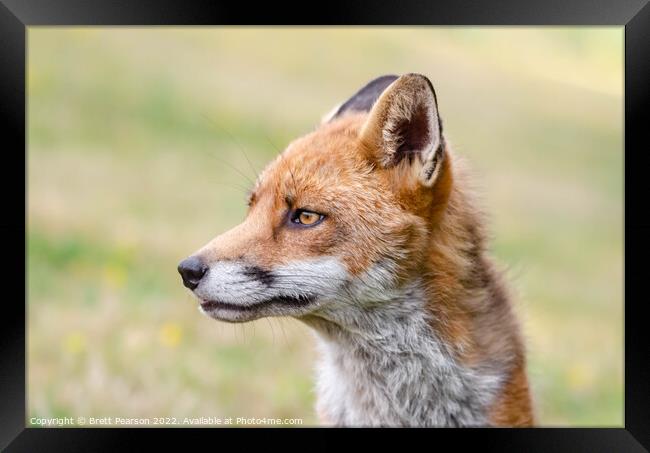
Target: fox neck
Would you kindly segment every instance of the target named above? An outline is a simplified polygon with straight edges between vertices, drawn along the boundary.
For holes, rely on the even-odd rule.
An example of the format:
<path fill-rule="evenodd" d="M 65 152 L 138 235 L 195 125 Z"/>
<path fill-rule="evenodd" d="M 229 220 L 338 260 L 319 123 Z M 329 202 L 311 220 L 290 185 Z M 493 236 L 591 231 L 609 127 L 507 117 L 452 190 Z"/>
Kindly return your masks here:
<path fill-rule="evenodd" d="M 427 296 L 421 281 L 416 279 L 376 300 L 364 301 L 362 310 L 344 302 L 317 317 L 304 319 L 316 332 L 322 354 L 317 385 L 319 395 L 318 410 L 326 420 L 337 425 L 354 426 L 385 425 L 394 426 L 475 426 L 487 424 L 487 409 L 500 383 L 498 374 L 490 370 L 471 369 L 457 363 L 447 345 L 439 338 L 431 327 L 430 315 L 426 308 Z"/>

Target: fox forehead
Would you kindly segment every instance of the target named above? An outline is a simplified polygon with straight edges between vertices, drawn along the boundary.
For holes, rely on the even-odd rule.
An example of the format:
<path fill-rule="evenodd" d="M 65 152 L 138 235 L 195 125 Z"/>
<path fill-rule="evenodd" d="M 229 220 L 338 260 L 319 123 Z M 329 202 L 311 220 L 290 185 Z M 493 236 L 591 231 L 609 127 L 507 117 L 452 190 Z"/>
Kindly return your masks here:
<path fill-rule="evenodd" d="M 253 191 L 255 199 L 259 199 L 269 195 L 279 198 L 279 203 L 300 201 L 304 208 L 311 207 L 303 204 L 314 203 L 318 204 L 338 199 L 347 192 L 357 192 L 364 186 L 374 168 L 372 163 L 366 157 L 365 151 L 357 138 L 367 114 L 353 114 L 321 126 L 313 132 L 294 140 L 261 174 Z"/>

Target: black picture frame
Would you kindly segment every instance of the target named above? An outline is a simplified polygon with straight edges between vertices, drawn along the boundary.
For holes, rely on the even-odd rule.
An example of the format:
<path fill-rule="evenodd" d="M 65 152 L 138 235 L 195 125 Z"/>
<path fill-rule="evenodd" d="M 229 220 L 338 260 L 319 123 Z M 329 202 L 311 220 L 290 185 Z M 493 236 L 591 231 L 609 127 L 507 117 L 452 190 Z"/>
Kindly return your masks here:
<path fill-rule="evenodd" d="M 645 172 L 650 168 L 647 150 L 649 127 L 645 119 L 650 91 L 650 7 L 647 0 L 552 0 L 524 2 L 514 0 L 423 2 L 408 0 L 396 2 L 330 2 L 299 7 L 274 3 L 256 5 L 208 1 L 44 0 L 0 0 L 0 104 L 4 171 L 1 179 L 4 207 L 0 224 L 5 252 L 2 262 L 4 274 L 2 348 L 0 371 L 0 446 L 8 451 L 67 451 L 128 450 L 143 440 L 149 447 L 154 440 L 172 446 L 176 435 L 182 440 L 176 445 L 198 448 L 199 442 L 215 440 L 225 448 L 223 436 L 233 436 L 230 441 L 248 441 L 255 433 L 270 442 L 285 430 L 261 429 L 242 438 L 242 430 L 221 430 L 215 439 L 214 431 L 195 429 L 64 429 L 26 428 L 26 278 L 20 274 L 26 270 L 26 196 L 28 175 L 26 171 L 26 33 L 29 26 L 54 25 L 260 25 L 275 21 L 284 25 L 597 25 L 617 25 L 625 27 L 625 214 L 624 218 L 625 232 L 625 403 L 623 428 L 565 428 L 438 430 L 408 430 L 408 435 L 424 436 L 431 443 L 456 447 L 478 442 L 482 448 L 521 451 L 646 451 L 650 446 L 650 355 L 647 320 L 642 314 L 647 299 L 643 295 L 649 251 L 650 223 L 643 215 L 647 209 Z M 320 436 L 317 446 L 335 448 L 339 445 L 328 429 L 293 429 L 289 440 L 301 442 L 307 434 Z M 381 441 L 389 430 L 376 430 L 368 437 Z M 21 186 L 25 191 L 25 197 L 19 194 Z M 366 429 L 356 433 L 368 434 Z"/>

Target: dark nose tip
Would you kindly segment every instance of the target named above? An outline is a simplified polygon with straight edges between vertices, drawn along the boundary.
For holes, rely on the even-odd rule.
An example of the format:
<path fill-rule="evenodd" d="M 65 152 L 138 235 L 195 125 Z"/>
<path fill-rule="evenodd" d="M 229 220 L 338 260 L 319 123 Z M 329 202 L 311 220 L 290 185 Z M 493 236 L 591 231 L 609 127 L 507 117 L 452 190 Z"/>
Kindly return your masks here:
<path fill-rule="evenodd" d="M 193 256 L 184 260 L 179 264 L 178 269 L 183 281 L 184 286 L 193 291 L 198 285 L 201 279 L 205 274 L 208 269 L 198 257 Z"/>

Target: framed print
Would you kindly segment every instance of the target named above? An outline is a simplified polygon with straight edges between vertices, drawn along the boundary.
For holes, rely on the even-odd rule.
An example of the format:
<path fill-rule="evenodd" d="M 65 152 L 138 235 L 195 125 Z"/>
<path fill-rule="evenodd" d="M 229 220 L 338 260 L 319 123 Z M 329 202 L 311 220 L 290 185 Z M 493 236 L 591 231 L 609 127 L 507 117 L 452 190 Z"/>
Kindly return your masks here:
<path fill-rule="evenodd" d="M 648 99 L 650 7 L 644 2 L 563 2 L 424 5 L 420 3 L 331 5 L 318 17 L 305 13 L 289 20 L 281 6 L 255 8 L 214 3 L 24 2 L 1 0 L 0 55 L 4 74 L 0 94 L 5 130 L 5 186 L 6 282 L 11 288 L 4 314 L 1 441 L 8 451 L 117 449 L 137 440 L 175 442 L 174 437 L 222 435 L 252 434 L 271 442 L 289 429 L 292 436 L 321 436 L 323 443 L 342 432 L 378 435 L 438 435 L 460 444 L 473 440 L 515 451 L 648 451 L 648 339 L 642 314 L 644 261 L 648 248 L 643 179 L 647 156 L 639 142 L 647 129 L 642 118 Z"/>

